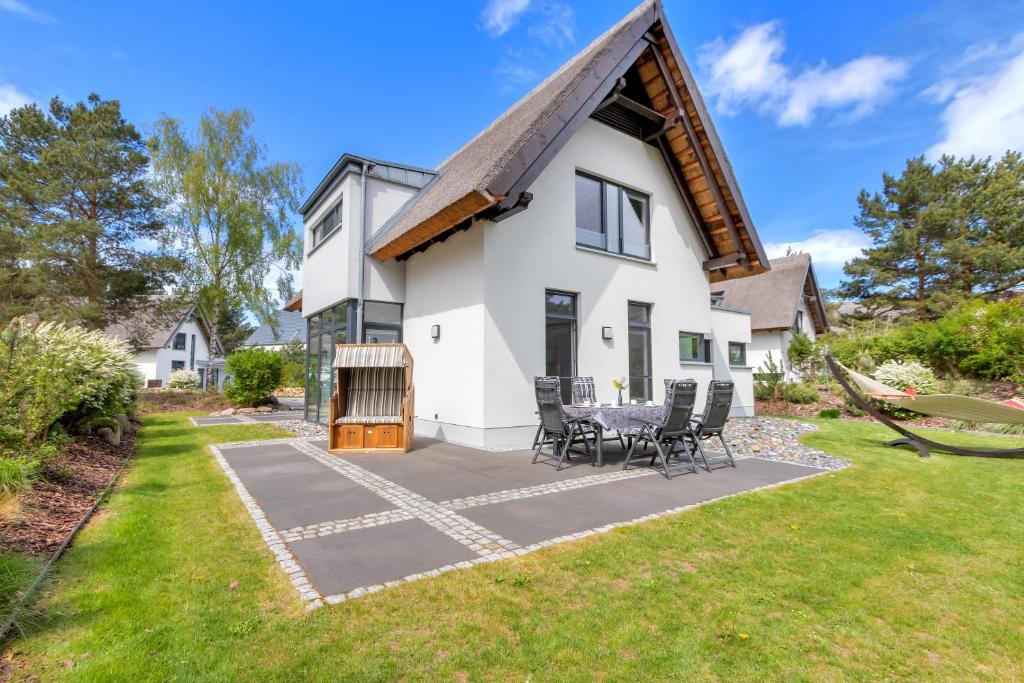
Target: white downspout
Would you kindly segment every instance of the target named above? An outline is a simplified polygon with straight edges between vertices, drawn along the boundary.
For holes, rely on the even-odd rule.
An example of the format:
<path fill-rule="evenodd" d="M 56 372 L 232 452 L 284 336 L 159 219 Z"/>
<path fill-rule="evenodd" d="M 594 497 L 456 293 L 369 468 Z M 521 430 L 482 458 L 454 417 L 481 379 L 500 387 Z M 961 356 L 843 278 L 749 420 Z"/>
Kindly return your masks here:
<path fill-rule="evenodd" d="M 366 251 L 366 241 L 367 233 L 365 224 L 366 216 L 365 206 L 367 173 L 369 165 L 364 159 L 362 163 L 361 178 L 359 224 L 360 229 L 356 316 L 355 339 L 350 339 L 348 343 L 361 343 L 363 339 L 364 313 L 364 282 Z"/>

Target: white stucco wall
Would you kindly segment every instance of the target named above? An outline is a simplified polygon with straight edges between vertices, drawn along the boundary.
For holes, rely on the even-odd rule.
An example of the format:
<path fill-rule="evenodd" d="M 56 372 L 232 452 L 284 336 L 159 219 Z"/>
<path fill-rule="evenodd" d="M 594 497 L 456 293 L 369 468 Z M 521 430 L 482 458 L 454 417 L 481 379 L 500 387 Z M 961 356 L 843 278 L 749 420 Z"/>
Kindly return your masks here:
<path fill-rule="evenodd" d="M 753 372 L 749 359 L 751 337 L 750 314 L 724 309 L 711 308 L 711 316 L 713 335 L 713 363 L 715 379 L 731 379 L 735 385 L 732 414 L 739 416 L 754 415 Z M 747 363 L 739 366 L 730 365 L 728 352 L 729 342 L 739 342 L 747 345 Z"/>
<path fill-rule="evenodd" d="M 353 234 L 352 226 L 358 225 L 359 214 L 357 213 L 358 193 L 353 191 L 356 185 L 352 174 L 348 174 L 329 192 L 321 200 L 313 212 L 306 217 L 304 223 L 303 304 L 302 315 L 307 317 L 343 299 L 355 296 L 356 270 L 356 243 L 358 236 Z M 342 224 L 315 248 L 312 244 L 312 230 L 328 210 L 334 207 L 340 199 L 342 203 Z"/>
<path fill-rule="evenodd" d="M 661 156 L 655 148 L 594 121 L 586 121 L 530 187 L 534 197 L 528 209 L 500 223 L 486 223 L 471 230 L 484 229 L 486 321 L 485 334 L 485 423 L 490 431 L 489 446 L 529 443 L 536 423 L 532 378 L 545 373 L 544 290 L 557 289 L 577 293 L 578 317 L 577 373 L 595 378 L 598 400 L 611 401 L 615 396 L 611 379 L 628 375 L 627 302 L 651 303 L 653 395 L 657 396 L 665 378 L 694 377 L 702 387 L 699 403 L 703 405 L 703 391 L 714 372 L 711 364 L 680 364 L 678 352 L 679 331 L 711 333 L 708 278 L 701 265 L 707 254 L 688 217 Z M 652 263 L 577 248 L 575 232 L 575 174 L 577 169 L 641 191 L 650 195 Z M 612 326 L 614 339 L 608 342 L 601 338 L 601 326 Z"/>
<path fill-rule="evenodd" d="M 153 349 L 146 349 L 137 353 L 135 360 L 139 370 L 146 380 L 157 379 L 157 350 Z"/>
<path fill-rule="evenodd" d="M 484 427 L 485 327 L 484 296 L 484 230 L 473 229 L 453 236 L 444 243 L 415 256 L 406 262 L 407 295 L 405 304 L 403 337 L 414 360 L 416 433 L 479 446 L 481 431 Z M 436 341 L 430 337 L 431 325 L 440 325 L 440 339 Z"/>

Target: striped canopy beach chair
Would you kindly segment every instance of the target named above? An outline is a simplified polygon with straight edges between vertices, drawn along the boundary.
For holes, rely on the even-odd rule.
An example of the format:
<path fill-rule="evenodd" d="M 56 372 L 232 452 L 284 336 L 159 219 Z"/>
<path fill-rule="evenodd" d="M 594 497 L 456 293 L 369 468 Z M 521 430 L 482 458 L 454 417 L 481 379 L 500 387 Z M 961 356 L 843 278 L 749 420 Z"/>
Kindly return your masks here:
<path fill-rule="evenodd" d="M 336 390 L 331 398 L 329 413 L 330 421 L 329 446 L 330 452 L 375 451 L 406 452 L 411 449 L 413 436 L 413 361 L 407 347 L 400 343 L 382 343 L 378 344 L 337 344 L 333 366 Z"/>

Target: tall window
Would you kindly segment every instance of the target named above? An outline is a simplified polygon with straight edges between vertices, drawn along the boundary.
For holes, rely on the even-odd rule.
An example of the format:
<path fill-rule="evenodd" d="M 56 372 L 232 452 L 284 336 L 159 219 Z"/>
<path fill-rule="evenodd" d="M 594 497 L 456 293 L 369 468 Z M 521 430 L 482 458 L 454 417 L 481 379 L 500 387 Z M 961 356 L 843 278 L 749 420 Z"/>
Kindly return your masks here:
<path fill-rule="evenodd" d="M 325 425 L 329 418 L 329 402 L 334 390 L 333 358 L 336 344 L 348 342 L 348 325 L 350 320 L 354 319 L 354 306 L 352 301 L 346 301 L 307 318 L 307 365 L 305 419 Z"/>
<path fill-rule="evenodd" d="M 652 393 L 651 350 L 651 308 L 649 304 L 629 302 L 628 307 L 629 397 L 638 401 L 651 401 Z"/>
<path fill-rule="evenodd" d="M 186 334 L 182 332 L 175 334 L 172 346 L 173 350 L 185 350 L 186 346 Z"/>
<path fill-rule="evenodd" d="M 803 322 L 804 320 L 804 311 L 797 311 L 794 330 L 797 333 L 802 333 L 804 328 Z"/>
<path fill-rule="evenodd" d="M 577 331 L 576 296 L 571 293 L 552 290 L 545 291 L 546 358 L 545 375 L 559 377 L 563 402 L 571 403 L 571 377 L 576 374 L 576 349 Z"/>
<path fill-rule="evenodd" d="M 330 208 L 314 226 L 312 230 L 312 246 L 315 247 L 336 229 L 341 226 L 342 220 L 342 211 L 343 203 L 340 199 L 337 204 Z"/>
<path fill-rule="evenodd" d="M 189 367 L 191 369 L 195 368 L 196 337 L 194 333 L 191 337 L 190 362 Z"/>
<path fill-rule="evenodd" d="M 707 363 L 711 362 L 711 340 L 706 338 L 703 333 L 679 332 L 679 358 L 681 362 L 702 362 Z"/>
<path fill-rule="evenodd" d="M 650 235 L 649 196 L 588 175 L 577 172 L 575 179 L 576 244 L 650 260 Z"/>

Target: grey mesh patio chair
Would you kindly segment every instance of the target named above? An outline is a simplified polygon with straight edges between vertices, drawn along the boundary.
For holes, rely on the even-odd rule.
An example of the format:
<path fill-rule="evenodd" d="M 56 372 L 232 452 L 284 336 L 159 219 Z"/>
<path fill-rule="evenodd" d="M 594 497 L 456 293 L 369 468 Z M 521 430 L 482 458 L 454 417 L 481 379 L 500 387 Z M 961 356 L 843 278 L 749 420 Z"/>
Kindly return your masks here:
<path fill-rule="evenodd" d="M 697 388 L 697 383 L 692 380 L 679 380 L 671 382 L 669 389 L 670 398 L 666 400 L 665 413 L 660 422 L 641 419 L 642 425 L 635 441 L 630 446 L 623 468 L 628 469 L 634 458 L 647 457 L 647 452 L 637 452 L 637 446 L 644 440 L 652 443 L 655 450 L 651 457 L 649 465 L 653 466 L 656 460 L 660 460 L 664 475 L 670 479 L 684 467 L 692 473 L 696 473 L 697 467 L 689 443 L 690 429 L 690 420 L 693 413 Z M 687 456 L 687 461 L 672 465 L 669 460 L 678 450 Z"/>
<path fill-rule="evenodd" d="M 736 463 L 723 435 L 724 429 L 727 423 L 734 393 L 734 382 L 726 380 L 715 380 L 710 383 L 704 413 L 694 416 L 691 421 L 691 438 L 705 464 L 705 468 L 710 472 L 713 465 L 722 467 L 727 466 L 736 467 Z M 726 456 L 709 460 L 702 442 L 717 436 L 721 442 Z"/>
<path fill-rule="evenodd" d="M 593 377 L 571 377 L 571 386 L 572 404 L 579 405 L 588 403 L 593 404 L 597 403 L 595 383 Z M 619 432 L 614 434 L 604 435 L 603 441 L 618 441 L 622 448 L 626 450 L 626 444 L 622 437 L 622 433 Z M 585 420 L 583 424 L 585 432 L 589 435 L 595 435 L 596 431 L 592 424 Z"/>
<path fill-rule="evenodd" d="M 543 432 L 543 421 L 539 420 L 538 428 L 531 446 L 532 449 L 536 449 L 541 440 Z M 537 376 L 535 379 L 535 390 L 539 381 L 552 381 L 556 383 L 560 383 L 560 379 L 555 376 Z M 535 412 L 539 419 L 540 415 L 539 410 Z M 558 398 L 561 405 L 561 396 L 559 392 Z"/>
<path fill-rule="evenodd" d="M 535 381 L 535 390 L 542 431 L 536 446 L 532 463 L 536 463 L 540 457 L 555 462 L 556 470 L 560 470 L 564 460 L 570 459 L 569 454 L 571 449 L 578 441 L 582 441 L 588 457 L 593 461 L 594 455 L 580 420 L 566 416 L 562 408 L 559 383 L 556 378 L 545 378 L 537 377 Z M 544 453 L 545 445 L 551 447 L 551 454 Z"/>

